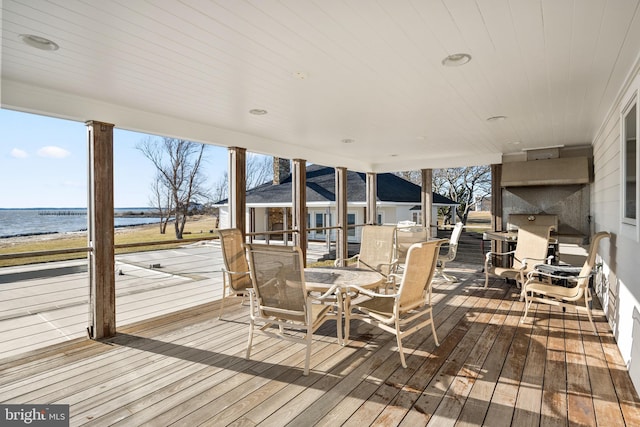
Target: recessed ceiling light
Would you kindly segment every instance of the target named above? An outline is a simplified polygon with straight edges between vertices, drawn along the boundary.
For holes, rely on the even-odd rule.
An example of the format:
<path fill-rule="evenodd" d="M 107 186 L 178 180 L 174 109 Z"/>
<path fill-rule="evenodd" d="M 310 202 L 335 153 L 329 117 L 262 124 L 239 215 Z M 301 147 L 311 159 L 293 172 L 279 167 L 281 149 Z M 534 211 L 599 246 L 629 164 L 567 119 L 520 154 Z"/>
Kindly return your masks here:
<path fill-rule="evenodd" d="M 515 141 L 510 144 L 516 145 L 520 145 L 521 143 L 521 141 Z"/>
<path fill-rule="evenodd" d="M 471 59 L 471 55 L 464 53 L 453 54 L 448 56 L 442 60 L 442 65 L 449 67 L 465 65 L 464 64 L 468 63 Z"/>
<path fill-rule="evenodd" d="M 355 142 L 355 140 L 354 139 L 346 138 L 344 139 L 342 139 L 341 142 L 345 144 L 350 144 Z"/>
<path fill-rule="evenodd" d="M 253 109 L 249 110 L 249 113 L 253 115 L 264 115 L 268 113 L 267 110 L 263 109 Z"/>
<path fill-rule="evenodd" d="M 22 41 L 26 44 L 32 47 L 42 50 L 47 50 L 54 51 L 59 49 L 58 44 L 46 38 L 30 34 L 20 34 L 19 36 Z"/>
<path fill-rule="evenodd" d="M 300 71 L 298 71 L 293 73 L 293 77 L 294 77 L 300 80 L 305 80 L 307 77 L 308 79 L 308 74 L 304 72 Z"/>
<path fill-rule="evenodd" d="M 497 115 L 499 116 L 493 116 L 486 119 L 488 121 L 493 122 L 502 121 L 506 119 L 508 117 L 501 115 Z"/>

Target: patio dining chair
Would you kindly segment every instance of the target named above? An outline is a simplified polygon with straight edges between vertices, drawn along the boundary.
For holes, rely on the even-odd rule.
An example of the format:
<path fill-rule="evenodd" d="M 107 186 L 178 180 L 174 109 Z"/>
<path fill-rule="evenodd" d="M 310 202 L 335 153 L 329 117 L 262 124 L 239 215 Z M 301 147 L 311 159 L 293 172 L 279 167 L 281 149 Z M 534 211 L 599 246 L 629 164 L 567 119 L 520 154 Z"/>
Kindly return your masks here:
<path fill-rule="evenodd" d="M 349 305 L 345 314 L 345 341 L 349 335 L 349 319 L 359 319 L 382 329 L 395 335 L 402 366 L 406 368 L 402 339 L 420 330 L 430 324 L 436 346 L 440 346 L 434 325 L 431 301 L 432 284 L 439 248 L 445 239 L 418 243 L 411 246 L 408 251 L 406 264 L 402 275 L 394 274 L 393 278 L 399 280 L 399 286 L 393 287 L 394 293 L 378 293 L 356 286 L 352 289 L 367 297 L 364 301 L 354 303 Z M 425 320 L 424 315 L 430 316 Z"/>
<path fill-rule="evenodd" d="M 247 291 L 252 285 L 247 258 L 244 237 L 239 229 L 233 228 L 231 229 L 220 229 L 218 232 L 224 266 L 222 270 L 223 274 L 223 290 L 220 308 L 219 319 L 222 318 L 226 299 L 231 296 L 237 296 L 242 294 L 244 303 L 244 298 Z"/>
<path fill-rule="evenodd" d="M 564 307 L 570 306 L 579 311 L 585 311 L 595 334 L 598 334 L 592 318 L 591 307 L 592 298 L 589 283 L 594 267 L 599 243 L 602 239 L 611 237 L 609 232 L 599 232 L 592 237 L 587 257 L 582 267 L 577 275 L 557 274 L 535 271 L 528 273 L 528 279 L 525 283 L 522 291 L 525 301 L 525 310 L 521 322 L 526 321 L 531 304 L 535 302 Z M 553 284 L 551 280 L 560 280 L 568 282 L 568 286 Z"/>
<path fill-rule="evenodd" d="M 246 353 L 246 359 L 250 358 L 253 337 L 256 325 L 261 325 L 259 330 L 269 336 L 307 345 L 303 375 L 308 375 L 310 362 L 312 339 L 313 333 L 327 320 L 336 319 L 337 327 L 338 343 L 342 344 L 342 297 L 336 297 L 337 286 L 331 286 L 323 295 L 315 296 L 308 293 L 305 284 L 303 255 L 300 248 L 280 245 L 249 245 L 248 249 L 253 295 L 250 299 L 250 317 L 249 334 Z"/>
<path fill-rule="evenodd" d="M 398 226 L 396 234 L 396 252 L 395 257 L 397 260 L 397 270 L 403 270 L 405 265 L 409 248 L 416 243 L 427 241 L 429 238 L 429 231 L 427 227 L 413 225 L 411 226 Z"/>
<path fill-rule="evenodd" d="M 515 280 L 516 284 L 520 288 L 525 281 L 526 275 L 533 269 L 536 264 L 546 263 L 550 263 L 554 256 L 548 256 L 550 232 L 553 227 L 545 225 L 521 225 L 518 230 L 515 250 L 507 252 L 500 252 L 490 251 L 486 253 L 485 258 L 484 270 L 485 274 L 485 283 L 484 287 L 488 288 L 489 275 L 493 274 L 506 280 L 507 279 Z M 493 256 L 498 256 L 507 257 L 510 261 L 510 265 L 504 267 L 493 264 Z"/>
<path fill-rule="evenodd" d="M 448 243 L 444 243 L 440 249 L 446 249 L 446 252 L 439 254 L 437 259 L 436 274 L 448 282 L 453 282 L 457 280 L 454 276 L 450 276 L 444 273 L 444 271 L 447 262 L 451 262 L 455 259 L 457 252 L 459 239 L 462 232 L 463 226 L 463 222 L 457 222 L 453 229 Z"/>
<path fill-rule="evenodd" d="M 367 225 L 362 227 L 360 249 L 359 253 L 350 258 L 344 260 L 346 266 L 354 262 L 357 268 L 366 268 L 377 271 L 387 277 L 396 270 L 397 261 L 394 256 L 395 252 L 396 226 L 374 225 Z M 339 260 L 336 260 L 335 265 L 339 266 Z"/>

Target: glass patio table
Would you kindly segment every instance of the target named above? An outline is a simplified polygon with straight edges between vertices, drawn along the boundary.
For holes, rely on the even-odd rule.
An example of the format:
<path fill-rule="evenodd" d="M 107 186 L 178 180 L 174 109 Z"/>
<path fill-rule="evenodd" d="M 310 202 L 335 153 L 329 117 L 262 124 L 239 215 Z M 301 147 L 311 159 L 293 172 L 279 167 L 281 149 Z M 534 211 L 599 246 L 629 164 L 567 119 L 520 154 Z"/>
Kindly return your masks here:
<path fill-rule="evenodd" d="M 352 297 L 352 292 L 348 292 L 350 287 L 356 285 L 366 289 L 376 289 L 386 284 L 387 278 L 379 272 L 372 270 L 359 268 L 341 267 L 312 267 L 304 269 L 305 281 L 307 291 L 325 293 L 333 286 L 337 286 L 341 290 L 336 295 L 337 303 L 342 305 L 345 323 L 350 321 L 350 304 Z"/>

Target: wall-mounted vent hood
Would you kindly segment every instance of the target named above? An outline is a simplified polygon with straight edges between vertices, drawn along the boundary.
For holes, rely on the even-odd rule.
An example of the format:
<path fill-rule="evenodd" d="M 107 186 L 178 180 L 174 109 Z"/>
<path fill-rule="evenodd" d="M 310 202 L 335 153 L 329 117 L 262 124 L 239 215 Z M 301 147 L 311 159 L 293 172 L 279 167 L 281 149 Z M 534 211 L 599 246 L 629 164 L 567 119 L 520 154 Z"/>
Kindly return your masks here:
<path fill-rule="evenodd" d="M 591 181 L 590 164 L 590 159 L 587 157 L 567 157 L 563 158 L 555 158 L 542 160 L 520 161 L 503 163 L 502 168 L 502 178 L 501 185 L 504 187 L 515 186 L 532 186 L 555 185 L 580 184 L 586 184 Z"/>

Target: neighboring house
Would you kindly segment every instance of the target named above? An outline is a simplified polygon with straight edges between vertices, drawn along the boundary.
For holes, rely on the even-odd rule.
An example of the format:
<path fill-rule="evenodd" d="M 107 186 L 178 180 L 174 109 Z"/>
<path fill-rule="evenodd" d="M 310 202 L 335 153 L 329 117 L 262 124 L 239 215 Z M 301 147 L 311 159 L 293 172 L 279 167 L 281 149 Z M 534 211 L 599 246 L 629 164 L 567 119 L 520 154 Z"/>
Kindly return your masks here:
<path fill-rule="evenodd" d="M 285 166 L 285 172 L 274 173 L 274 182 L 266 183 L 247 191 L 246 198 L 248 231 L 256 232 L 280 230 L 290 228 L 291 222 L 290 210 L 291 206 L 292 188 L 291 176 Z M 420 223 L 421 213 L 419 205 L 421 201 L 421 187 L 391 173 L 377 174 L 377 223 L 382 224 L 395 224 L 402 221 Z M 336 225 L 335 206 L 335 168 L 313 165 L 306 168 L 307 227 L 311 229 Z M 347 171 L 348 212 L 347 218 L 348 224 L 361 224 L 365 222 L 366 198 L 366 179 L 364 173 Z M 451 200 L 433 192 L 432 215 L 432 235 L 437 235 L 436 222 L 438 208 L 451 206 L 455 209 L 459 204 Z M 220 205 L 220 228 L 226 228 L 229 223 L 228 206 L 225 199 Z M 309 239 L 323 240 L 327 237 L 324 231 L 309 230 Z M 359 229 L 349 229 L 349 241 L 359 241 Z M 331 239 L 335 238 L 335 233 L 331 233 Z"/>

